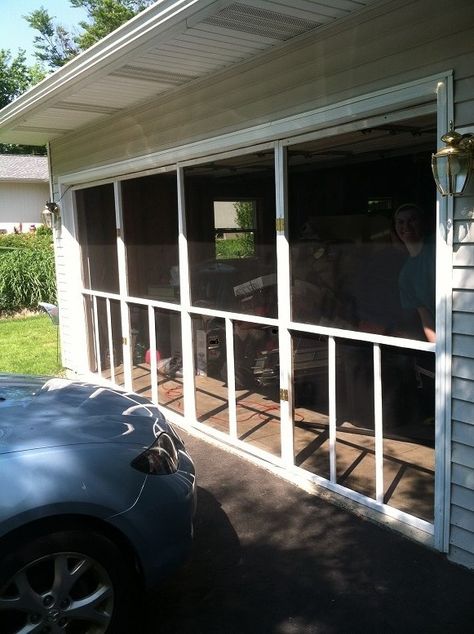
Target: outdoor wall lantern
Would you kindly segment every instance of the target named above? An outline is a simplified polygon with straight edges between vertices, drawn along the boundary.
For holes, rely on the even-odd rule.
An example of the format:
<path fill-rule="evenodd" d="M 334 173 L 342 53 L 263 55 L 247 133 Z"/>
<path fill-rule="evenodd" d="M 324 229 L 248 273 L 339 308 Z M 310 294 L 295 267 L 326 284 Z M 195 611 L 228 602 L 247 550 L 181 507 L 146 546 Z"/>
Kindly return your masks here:
<path fill-rule="evenodd" d="M 453 123 L 451 120 L 449 132 L 443 135 L 440 139 L 447 145 L 432 155 L 432 171 L 436 185 L 440 193 L 444 196 L 457 196 L 462 195 L 474 166 L 474 135 L 469 133 L 467 134 L 459 134 L 454 129 Z"/>
<path fill-rule="evenodd" d="M 58 204 L 54 202 L 46 202 L 42 213 L 43 223 L 49 228 L 56 228 L 59 226 L 60 218 L 60 209 Z"/>

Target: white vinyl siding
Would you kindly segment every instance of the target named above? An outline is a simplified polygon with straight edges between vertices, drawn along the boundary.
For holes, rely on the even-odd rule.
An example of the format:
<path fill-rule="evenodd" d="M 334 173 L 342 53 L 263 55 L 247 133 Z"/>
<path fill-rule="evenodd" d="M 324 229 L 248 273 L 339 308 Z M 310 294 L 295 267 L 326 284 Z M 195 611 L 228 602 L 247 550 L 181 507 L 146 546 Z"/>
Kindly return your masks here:
<path fill-rule="evenodd" d="M 471 181 L 467 195 L 455 200 L 454 214 L 453 275 L 453 317 L 452 408 L 452 465 L 450 555 L 453 560 L 464 565 L 474 568 L 474 183 Z M 455 82 L 455 117 L 456 127 L 462 131 L 474 132 L 474 71 L 473 54 L 466 56 L 470 62 L 469 72 Z M 470 27 L 472 33 L 473 23 L 471 18 Z"/>
<path fill-rule="evenodd" d="M 57 297 L 59 308 L 59 324 L 61 344 L 61 359 L 63 366 L 80 373 L 87 371 L 86 350 L 85 341 L 81 338 L 84 334 L 82 297 L 78 294 L 71 292 L 71 288 L 78 288 L 81 279 L 79 249 L 73 233 L 74 227 L 72 205 L 72 198 L 68 190 L 60 194 L 56 180 L 53 185 L 54 201 L 60 201 L 61 217 L 61 227 L 59 231 L 55 231 L 55 256 L 57 287 Z"/>
<path fill-rule="evenodd" d="M 54 240 L 57 292 L 57 300 L 59 308 L 59 325 L 61 345 L 61 361 L 64 367 L 70 368 L 74 367 L 73 351 L 74 349 L 72 345 L 73 339 L 70 332 L 71 312 L 71 297 L 70 297 L 65 255 L 64 244 L 62 237 L 63 231 L 55 232 L 55 242 Z M 53 183 L 53 200 L 60 200 L 60 194 L 57 188 L 57 183 Z"/>
<path fill-rule="evenodd" d="M 46 200 L 49 199 L 49 186 L 47 182 L 43 183 L 13 182 L 0 182 L 0 226 L 12 231 L 14 226 L 22 223 L 23 227 L 23 231 L 28 230 L 29 224 L 38 224 L 42 223 L 42 218 L 41 213 L 44 207 Z"/>

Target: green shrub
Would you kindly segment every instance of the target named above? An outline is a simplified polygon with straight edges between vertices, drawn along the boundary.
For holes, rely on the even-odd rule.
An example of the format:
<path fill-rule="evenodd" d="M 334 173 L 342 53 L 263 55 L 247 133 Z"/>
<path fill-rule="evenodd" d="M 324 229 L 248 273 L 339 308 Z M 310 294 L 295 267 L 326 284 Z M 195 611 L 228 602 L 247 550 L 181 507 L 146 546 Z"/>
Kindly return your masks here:
<path fill-rule="evenodd" d="M 52 230 L 45 227 L 39 227 L 35 233 L 6 234 L 0 235 L 0 251 L 2 247 L 19 248 L 41 249 L 50 247 L 51 249 L 53 243 Z"/>
<path fill-rule="evenodd" d="M 46 233 L 42 235 L 30 234 L 11 234 L 0 236 L 0 313 L 12 313 L 25 309 L 36 310 L 40 301 L 56 303 L 56 295 L 54 253 L 51 234 Z"/>
<path fill-rule="evenodd" d="M 253 234 L 247 234 L 236 238 L 224 239 L 216 239 L 216 259 L 242 258 L 250 257 L 254 254 L 255 250 Z"/>

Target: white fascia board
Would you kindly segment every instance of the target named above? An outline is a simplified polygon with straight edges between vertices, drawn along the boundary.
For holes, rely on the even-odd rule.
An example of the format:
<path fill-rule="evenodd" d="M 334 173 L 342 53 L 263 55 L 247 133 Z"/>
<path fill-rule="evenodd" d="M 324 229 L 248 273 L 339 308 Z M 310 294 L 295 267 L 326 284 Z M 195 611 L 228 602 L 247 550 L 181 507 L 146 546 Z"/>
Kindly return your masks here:
<path fill-rule="evenodd" d="M 176 29 L 182 30 L 187 28 L 189 19 L 197 12 L 201 14 L 206 8 L 211 13 L 221 7 L 222 2 L 211 0 L 162 0 L 141 13 L 89 49 L 85 51 L 26 92 L 0 111 L 0 130 L 8 125 L 12 126 L 17 120 L 35 108 L 49 106 L 68 90 L 77 89 L 77 85 L 82 81 L 89 81 L 95 75 L 121 60 L 130 51 L 147 44 L 152 37 L 157 43 L 172 35 Z M 230 0 L 223 3 L 230 4 Z"/>

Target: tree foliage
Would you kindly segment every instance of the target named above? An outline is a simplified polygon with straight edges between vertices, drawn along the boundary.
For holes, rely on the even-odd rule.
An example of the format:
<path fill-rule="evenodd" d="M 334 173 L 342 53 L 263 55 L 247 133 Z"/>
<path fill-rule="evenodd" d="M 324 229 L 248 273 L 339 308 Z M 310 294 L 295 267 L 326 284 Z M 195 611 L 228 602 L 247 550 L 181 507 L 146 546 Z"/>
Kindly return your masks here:
<path fill-rule="evenodd" d="M 44 7 L 40 7 L 24 17 L 30 26 L 40 34 L 34 37 L 35 56 L 41 62 L 52 68 L 56 68 L 61 66 L 78 53 L 77 47 L 72 37 L 62 25 L 55 25 L 53 19 Z"/>
<path fill-rule="evenodd" d="M 38 65 L 27 66 L 25 52 L 21 49 L 14 58 L 9 50 L 0 49 L 0 109 L 4 107 L 44 77 L 44 73 Z M 0 143 L 0 154 L 45 154 L 45 147 L 40 147 L 9 144 L 4 144 Z"/>
<path fill-rule="evenodd" d="M 87 49 L 149 6 L 154 4 L 155 0 L 69 0 L 72 7 L 80 7 L 86 10 L 90 21 L 80 23 L 83 32 L 75 38 L 77 45 L 81 51 Z"/>
<path fill-rule="evenodd" d="M 254 225 L 254 206 L 253 202 L 249 201 L 239 201 L 234 203 L 234 208 L 236 212 L 236 221 L 238 226 L 243 229 L 253 229 Z"/>
<path fill-rule="evenodd" d="M 87 20 L 79 22 L 80 31 L 75 33 L 56 23 L 53 18 L 43 6 L 24 17 L 33 29 L 39 33 L 34 37 L 35 52 L 36 58 L 53 70 L 62 66 L 79 53 L 87 49 L 149 6 L 153 4 L 155 0 L 69 0 L 71 7 L 85 9 L 87 16 Z"/>
<path fill-rule="evenodd" d="M 84 9 L 88 19 L 79 23 L 80 31 L 71 30 L 55 22 L 55 18 L 42 6 L 24 17 L 29 24 L 37 33 L 34 38 L 35 56 L 39 63 L 32 66 L 27 66 L 25 52 L 21 50 L 14 58 L 8 50 L 0 49 L 0 110 L 45 76 L 45 69 L 54 70 L 62 66 L 76 55 L 101 39 L 143 10 L 154 3 L 154 0 L 69 0 L 71 7 Z M 0 153 L 19 154 L 46 154 L 45 147 L 27 146 L 0 143 Z"/>
<path fill-rule="evenodd" d="M 236 221 L 238 226 L 243 229 L 250 230 L 248 229 L 254 230 L 255 226 L 255 214 L 254 203 L 250 201 L 239 201 L 234 203 L 234 207 L 236 212 Z M 255 249 L 254 236 L 254 232 L 246 231 L 240 238 L 245 253 L 245 257 L 247 257 L 254 254 Z"/>
<path fill-rule="evenodd" d="M 0 108 L 4 107 L 42 78 L 44 74 L 38 66 L 31 67 L 27 66 L 25 52 L 21 49 L 16 56 L 12 57 L 10 50 L 0 49 Z"/>
<path fill-rule="evenodd" d="M 255 218 L 254 203 L 251 201 L 234 201 L 235 219 L 236 223 L 241 229 L 246 230 L 232 239 L 223 241 L 219 248 L 224 253 L 220 257 L 249 257 L 255 254 L 254 228 Z"/>

